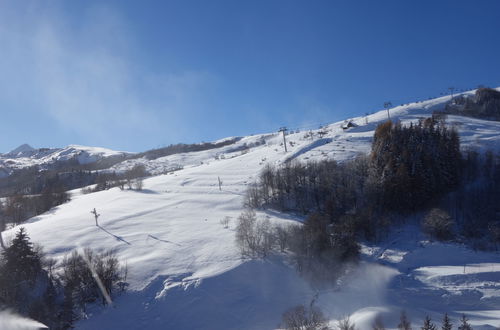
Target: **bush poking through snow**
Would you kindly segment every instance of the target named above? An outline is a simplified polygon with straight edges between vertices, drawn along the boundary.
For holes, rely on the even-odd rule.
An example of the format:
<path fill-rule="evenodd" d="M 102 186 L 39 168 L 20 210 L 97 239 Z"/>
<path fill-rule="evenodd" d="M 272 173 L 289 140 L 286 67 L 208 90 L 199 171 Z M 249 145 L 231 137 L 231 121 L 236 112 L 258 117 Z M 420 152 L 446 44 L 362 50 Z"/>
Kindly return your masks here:
<path fill-rule="evenodd" d="M 226 229 L 229 228 L 229 224 L 231 220 L 231 217 L 227 216 L 224 217 L 224 218 L 220 220 L 220 224 Z"/>
<path fill-rule="evenodd" d="M 283 313 L 282 318 L 282 325 L 288 330 L 325 330 L 330 329 L 328 323 L 321 310 L 317 307 L 313 305 L 308 308 L 304 307 L 304 305 L 300 305 L 289 309 Z"/>
<path fill-rule="evenodd" d="M 142 190 L 143 185 L 142 178 L 146 177 L 150 174 L 146 171 L 146 169 L 144 165 L 135 165 L 133 168 L 124 173 L 124 175 L 128 189 Z"/>
<path fill-rule="evenodd" d="M 63 261 L 63 271 L 61 278 L 65 288 L 65 292 L 71 301 L 65 303 L 78 307 L 82 313 L 85 313 L 86 305 L 100 299 L 103 305 L 111 303 L 111 297 L 119 282 L 125 281 L 126 268 L 121 266 L 114 252 L 110 251 L 102 253 L 97 253 L 87 248 L 81 253 L 75 251 Z"/>
<path fill-rule="evenodd" d="M 433 238 L 439 240 L 448 240 L 453 238 L 453 230 L 454 222 L 446 211 L 441 209 L 435 208 L 430 210 L 428 214 L 425 217 L 423 223 L 423 228 L 425 232 Z"/>
<path fill-rule="evenodd" d="M 141 191 L 143 188 L 143 178 L 136 178 L 133 182 L 133 189 L 138 190 L 136 191 Z"/>
<path fill-rule="evenodd" d="M 400 330 L 411 330 L 411 323 L 405 311 L 402 311 L 400 315 L 400 322 L 397 326 L 397 329 Z"/>
<path fill-rule="evenodd" d="M 269 220 L 257 220 L 255 212 L 251 209 L 246 209 L 238 218 L 238 222 L 236 228 L 236 242 L 243 256 L 254 257 L 265 257 L 272 251 L 274 239 L 273 231 Z"/>

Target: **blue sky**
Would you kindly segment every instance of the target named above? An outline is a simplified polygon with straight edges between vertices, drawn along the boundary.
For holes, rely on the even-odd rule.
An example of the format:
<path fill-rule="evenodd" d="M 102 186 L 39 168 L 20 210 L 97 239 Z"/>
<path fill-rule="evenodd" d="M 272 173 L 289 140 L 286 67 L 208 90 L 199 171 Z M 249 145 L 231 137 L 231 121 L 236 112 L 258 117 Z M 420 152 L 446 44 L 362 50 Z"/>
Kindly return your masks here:
<path fill-rule="evenodd" d="M 179 142 L 202 142 L 229 136 L 275 131 L 281 126 L 298 127 L 313 126 L 379 110 L 387 99 L 396 104 L 437 96 L 449 87 L 472 88 L 480 84 L 495 87 L 500 85 L 500 2 L 496 0 L 454 1 L 371 1 L 298 1 L 290 0 L 214 1 L 91 1 L 0 1 L 0 152 L 6 152 L 25 142 L 35 147 L 53 147 L 74 144 L 102 146 L 120 150 L 139 151 Z"/>

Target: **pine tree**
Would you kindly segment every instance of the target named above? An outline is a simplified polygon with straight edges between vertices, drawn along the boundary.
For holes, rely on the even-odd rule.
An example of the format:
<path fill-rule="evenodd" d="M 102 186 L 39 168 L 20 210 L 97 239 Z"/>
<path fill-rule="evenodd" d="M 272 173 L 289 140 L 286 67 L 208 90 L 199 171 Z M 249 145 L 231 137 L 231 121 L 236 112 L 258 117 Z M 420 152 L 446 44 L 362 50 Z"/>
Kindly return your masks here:
<path fill-rule="evenodd" d="M 426 316 L 423 326 L 422 325 L 421 330 L 435 330 L 437 329 L 435 325 L 431 322 L 431 318 L 428 316 Z"/>
<path fill-rule="evenodd" d="M 442 329 L 443 330 L 451 330 L 452 328 L 452 324 L 450 319 L 447 313 L 446 312 L 443 318 Z"/>
<path fill-rule="evenodd" d="M 22 226 L 17 233 L 10 246 L 3 251 L 3 255 L 5 262 L 5 272 L 9 273 L 11 278 L 18 282 L 26 281 L 32 285 L 37 276 L 42 271 L 40 257 L 35 250 L 25 229 Z"/>
<path fill-rule="evenodd" d="M 458 326 L 458 330 L 471 330 L 473 329 L 469 323 L 468 324 L 468 320 L 465 315 L 466 314 L 463 314 L 461 319 L 460 320 L 460 325 Z"/>
<path fill-rule="evenodd" d="M 32 289 L 35 285 L 37 278 L 42 272 L 40 257 L 34 248 L 24 228 L 20 228 L 10 246 L 2 251 L 3 265 L 0 276 L 0 283 L 2 287 L 0 291 L 0 301 L 2 301 L 8 306 L 14 309 L 21 314 L 27 314 L 30 310 L 32 302 Z"/>

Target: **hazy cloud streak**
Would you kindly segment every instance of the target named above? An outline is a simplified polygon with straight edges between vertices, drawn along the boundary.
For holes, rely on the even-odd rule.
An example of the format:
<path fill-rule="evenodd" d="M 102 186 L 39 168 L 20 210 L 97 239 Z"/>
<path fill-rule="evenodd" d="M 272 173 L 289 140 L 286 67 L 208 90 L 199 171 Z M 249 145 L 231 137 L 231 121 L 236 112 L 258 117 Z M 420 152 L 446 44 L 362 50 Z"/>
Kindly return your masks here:
<path fill-rule="evenodd" d="M 95 7 L 83 13 L 81 22 L 77 24 L 65 21 L 65 16 L 57 10 L 43 10 L 35 4 L 30 11 L 15 10 L 19 20 L 9 19 L 0 13 L 0 20 L 5 21 L 0 26 L 0 42 L 6 48 L 0 68 L 6 75 L 0 79 L 1 92 L 14 104 L 23 104 L 32 111 L 41 112 L 51 118 L 65 131 L 83 137 L 91 143 L 108 145 L 114 142 L 145 135 L 159 142 L 169 136 L 175 139 L 174 129 L 180 129 L 186 125 L 184 116 L 200 110 L 200 100 L 208 94 L 204 91 L 213 81 L 213 76 L 205 72 L 186 71 L 173 74 L 164 70 L 157 73 L 150 72 L 131 60 L 137 46 L 121 17 L 109 7 Z"/>

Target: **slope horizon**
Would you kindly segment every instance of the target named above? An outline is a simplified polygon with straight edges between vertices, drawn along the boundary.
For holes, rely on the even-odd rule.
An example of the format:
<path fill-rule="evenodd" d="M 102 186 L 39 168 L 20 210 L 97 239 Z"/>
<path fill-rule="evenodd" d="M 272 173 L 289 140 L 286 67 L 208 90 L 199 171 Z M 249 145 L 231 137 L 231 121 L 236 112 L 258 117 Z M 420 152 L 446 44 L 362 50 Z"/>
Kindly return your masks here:
<path fill-rule="evenodd" d="M 45 148 L 56 149 L 71 147 L 95 147 L 107 149 L 111 151 L 130 153 L 137 153 L 164 147 L 166 147 L 166 144 L 156 146 L 151 148 L 132 151 L 128 150 L 118 150 L 106 145 L 81 145 L 73 143 L 55 146 L 47 146 L 45 145 L 33 147 L 33 143 L 25 142 L 18 145 L 10 151 L 2 152 L 0 150 L 0 155 L 7 155 L 13 153 L 21 148 L 27 147 L 35 149 Z M 357 113 L 347 117 L 341 118 L 331 121 L 325 121 L 313 120 L 311 124 L 303 125 L 296 125 L 288 126 L 288 130 L 305 130 L 316 129 L 319 127 L 328 125 L 350 119 L 356 117 L 361 117 L 383 111 L 386 111 L 382 108 L 375 111 Z M 274 131 L 267 131 L 253 132 L 250 134 L 224 135 L 224 133 L 220 134 L 220 136 L 211 140 L 193 141 L 189 142 L 185 141 L 175 141 L 170 144 L 180 144 L 184 143 L 193 144 L 198 144 L 208 142 L 213 142 L 233 137 L 237 137 L 250 136 L 262 134 L 268 134 L 277 132 L 279 127 L 283 127 L 283 125 L 274 125 L 278 128 Z M 445 95 L 432 98 L 428 98 L 423 100 L 413 100 L 401 103 L 401 104 L 414 105 L 424 101 L 430 101 L 450 97 Z M 475 92 L 475 88 L 472 89 L 454 92 L 454 96 L 465 95 Z M 397 107 L 399 104 L 393 104 L 391 110 Z M 500 85 L 497 87 L 490 87 L 500 91 Z"/>
<path fill-rule="evenodd" d="M 136 152 L 174 143 L 191 143 L 214 140 L 227 136 L 243 136 L 276 130 L 281 126 L 295 127 L 332 122 L 382 109 L 384 102 L 391 101 L 395 105 L 448 93 L 448 87 L 467 90 L 480 85 L 499 86 L 500 69 L 495 64 L 500 53 L 496 32 L 500 27 L 496 13 L 500 11 L 500 3 L 490 0 L 478 1 L 471 5 L 468 1 L 404 2 L 389 0 L 379 4 L 368 1 L 357 3 L 320 0 L 314 4 L 279 0 L 240 3 L 224 0 L 196 3 L 174 0 L 165 2 L 152 0 L 139 4 L 133 1 L 54 1 L 50 5 L 34 0 L 23 2 L 7 0 L 0 2 L 0 41 L 4 47 L 0 70 L 0 107 L 2 111 L 0 152 L 6 152 L 25 142 L 38 147 L 56 147 L 69 144 L 105 146 L 112 149 Z"/>

